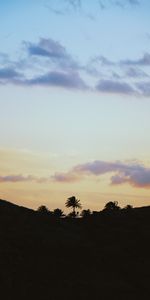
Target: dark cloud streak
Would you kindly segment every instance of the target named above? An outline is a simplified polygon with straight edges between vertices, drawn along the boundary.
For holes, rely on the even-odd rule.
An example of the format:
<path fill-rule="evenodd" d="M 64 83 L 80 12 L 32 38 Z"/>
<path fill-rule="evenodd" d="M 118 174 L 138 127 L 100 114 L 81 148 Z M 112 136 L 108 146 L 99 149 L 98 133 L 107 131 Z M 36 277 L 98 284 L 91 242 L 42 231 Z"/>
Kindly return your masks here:
<path fill-rule="evenodd" d="M 30 86 L 28 85 L 33 85 L 50 86 L 56 86 L 71 89 L 85 89 L 89 88 L 87 86 L 78 74 L 79 73 L 71 73 L 59 72 L 55 71 L 57 72 L 50 72 L 48 73 L 32 79 L 28 80 L 25 81 L 24 84 Z"/>
<path fill-rule="evenodd" d="M 135 94 L 136 92 L 133 87 L 129 84 L 125 82 L 121 82 L 113 80 L 100 80 L 96 87 L 96 90 L 100 92 L 106 93 L 110 93 L 121 94 L 128 95 Z"/>

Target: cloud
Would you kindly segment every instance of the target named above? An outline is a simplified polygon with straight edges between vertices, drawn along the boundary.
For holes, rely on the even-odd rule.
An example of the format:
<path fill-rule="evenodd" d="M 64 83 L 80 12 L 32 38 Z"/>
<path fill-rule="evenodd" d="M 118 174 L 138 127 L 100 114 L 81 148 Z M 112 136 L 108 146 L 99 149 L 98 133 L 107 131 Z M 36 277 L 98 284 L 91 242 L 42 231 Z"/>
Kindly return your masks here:
<path fill-rule="evenodd" d="M 150 95 L 150 90 L 149 86 L 150 86 L 148 81 L 144 81 L 145 79 L 150 77 L 150 75 L 145 72 L 145 67 L 150 66 L 150 53 L 145 53 L 142 57 L 136 60 L 132 60 L 128 59 L 117 61 L 113 61 L 104 56 L 96 56 L 89 61 L 87 71 L 93 68 L 95 77 L 101 77 L 101 80 L 97 83 L 94 90 L 103 93 L 129 95 L 146 97 Z M 135 79 L 140 79 L 139 83 L 135 82 Z M 100 75 L 99 68 L 102 71 Z M 92 71 L 91 74 L 92 77 Z M 126 77 L 126 82 L 125 80 Z"/>
<path fill-rule="evenodd" d="M 139 0 L 95 0 L 95 4 L 98 3 L 101 9 L 105 9 L 108 5 L 112 5 L 117 6 L 125 7 L 125 5 L 131 5 L 133 6 L 141 4 Z M 71 6 L 75 9 L 78 9 L 86 3 L 86 0 L 66 0 L 62 2 L 66 3 L 65 2 Z"/>
<path fill-rule="evenodd" d="M 122 65 L 131 65 L 146 66 L 150 66 L 150 55 L 149 53 L 145 53 L 142 57 L 136 60 L 129 60 L 131 59 L 121 60 L 120 63 Z"/>
<path fill-rule="evenodd" d="M 131 167 L 129 170 L 120 171 L 120 174 L 116 175 L 111 177 L 111 183 L 114 185 L 125 183 L 128 183 L 133 186 L 141 188 L 150 188 L 150 168 L 147 168 L 147 169 L 144 167 L 139 165 Z"/>
<path fill-rule="evenodd" d="M 70 172 L 66 173 L 54 173 L 56 174 L 51 177 L 52 181 L 60 182 L 61 184 L 61 182 L 64 183 L 70 183 L 78 181 L 81 179 L 80 175 L 73 172 Z"/>
<path fill-rule="evenodd" d="M 79 70 L 83 69 L 72 57 L 62 45 L 58 42 L 52 39 L 47 39 L 41 38 L 37 44 L 36 43 L 24 42 L 26 51 L 28 52 L 28 57 L 15 63 L 11 63 L 8 59 L 8 64 L 14 66 L 0 69 L 0 84 L 4 84 L 11 83 L 16 85 L 37 86 L 62 87 L 68 89 L 87 89 L 87 85 L 81 77 L 79 73 Z M 21 74 L 16 69 L 22 69 L 25 74 Z M 2 58 L 5 57 L 3 53 Z"/>
<path fill-rule="evenodd" d="M 45 7 L 49 9 L 49 10 L 57 15 L 63 15 L 69 11 L 71 10 L 76 11 L 81 9 L 82 5 L 84 2 L 84 0 L 53 0 L 49 1 L 47 0 L 46 4 L 45 2 Z"/>
<path fill-rule="evenodd" d="M 9 56 L 5 53 L 0 52 L 0 63 L 3 64 L 7 63 L 9 60 Z"/>
<path fill-rule="evenodd" d="M 133 74 L 133 69 L 135 74 L 136 71 L 136 73 L 140 72 L 142 76 L 142 71 L 141 69 L 141 73 L 139 69 L 132 68 L 136 66 L 140 66 L 143 67 L 150 66 L 150 55 L 149 53 L 145 53 L 142 57 L 139 58 L 134 60 L 135 59 L 125 59 L 118 61 L 113 61 L 102 55 L 98 55 L 94 57 L 90 60 L 89 65 L 93 65 L 98 67 L 99 62 L 100 64 L 100 66 L 107 67 L 107 68 L 113 66 L 114 68 L 119 67 L 127 67 L 131 66 L 131 70 Z M 144 72 L 143 71 L 143 76 L 145 76 Z M 129 75 L 130 77 L 130 74 Z"/>
<path fill-rule="evenodd" d="M 100 62 L 102 66 L 131 66 L 129 65 L 138 66 L 150 66 L 150 54 L 147 52 L 141 57 L 135 60 L 133 59 L 127 59 L 121 60 L 117 62 L 115 62 L 111 60 L 104 56 L 100 55 L 98 55 L 91 59 L 91 64 Z"/>
<path fill-rule="evenodd" d="M 102 55 L 98 55 L 94 57 L 90 60 L 90 64 L 96 64 L 96 66 L 98 62 L 99 63 L 103 66 L 111 66 L 116 64 L 104 56 Z"/>
<path fill-rule="evenodd" d="M 21 175 L 23 174 L 19 174 L 17 175 L 13 174 L 13 175 L 0 176 L 0 183 L 6 183 L 11 182 L 9 183 L 25 182 L 32 182 L 34 181 L 38 183 L 48 182 L 49 180 L 49 178 L 41 178 L 34 176 L 30 175 L 26 176 Z"/>
<path fill-rule="evenodd" d="M 66 0 L 72 7 L 76 9 L 76 8 L 80 8 L 81 6 L 81 4 L 83 0 Z"/>
<path fill-rule="evenodd" d="M 74 68 L 72 69 L 78 68 L 78 64 L 67 51 L 66 49 L 61 43 L 50 38 L 49 39 L 41 38 L 39 42 L 37 44 L 35 43 L 25 42 L 29 55 L 32 56 L 47 58 L 55 64 L 63 68 Z"/>
<path fill-rule="evenodd" d="M 64 58 L 68 57 L 67 52 L 66 54 L 66 49 L 58 42 L 52 39 L 47 39 L 41 38 L 38 44 L 30 43 L 26 43 L 27 45 L 28 51 L 30 55 L 45 56 L 55 58 Z"/>
<path fill-rule="evenodd" d="M 27 182 L 36 180 L 36 178 L 30 175 L 26 176 L 24 176 L 20 174 L 18 175 L 12 175 L 0 176 L 0 183 L 5 182 L 15 182 L 13 183 L 18 182 L 24 182 L 28 181 Z"/>
<path fill-rule="evenodd" d="M 132 67 L 131 67 L 126 71 L 126 75 L 127 77 L 136 78 L 141 78 L 148 77 L 148 75 L 142 70 L 138 68 Z"/>
<path fill-rule="evenodd" d="M 95 161 L 86 163 L 74 166 L 72 169 L 67 172 L 56 172 L 53 176 L 49 177 L 40 177 L 29 175 L 25 176 L 21 174 L 17 175 L 16 174 L 10 175 L 0 176 L 0 183 L 13 183 L 26 182 L 47 183 L 53 182 L 64 183 L 72 183 L 80 181 L 87 177 L 91 176 L 98 177 L 102 176 L 105 174 L 110 174 L 110 185 L 119 185 L 127 183 L 134 187 L 141 188 L 150 188 L 150 168 L 145 166 L 137 161 L 123 162 L 119 161 L 111 162 L 97 160 Z"/>
<path fill-rule="evenodd" d="M 0 71 L 0 83 L 2 84 L 6 84 L 8 82 L 12 82 L 22 77 L 22 75 L 14 69 L 12 68 L 1 68 Z"/>
<path fill-rule="evenodd" d="M 33 85 L 35 86 L 37 85 L 61 87 L 70 89 L 74 88 L 75 89 L 86 89 L 87 85 L 81 77 L 78 70 L 84 69 L 73 58 L 67 51 L 65 47 L 59 42 L 52 39 L 47 39 L 41 38 L 38 43 L 25 43 L 30 58 L 35 57 L 37 58 L 36 64 L 43 66 L 44 72 L 43 72 L 37 76 L 33 76 L 33 77 L 29 79 L 24 80 L 19 84 L 24 84 L 29 86 Z M 44 62 L 46 58 L 46 65 Z"/>
<path fill-rule="evenodd" d="M 32 78 L 34 79 L 27 80 L 23 82 L 22 83 L 26 85 L 32 85 L 51 86 L 56 86 L 71 89 L 85 89 L 89 88 L 87 86 L 77 72 L 60 72 L 56 71 L 54 72 L 50 72 L 45 74 L 38 77 Z"/>
<path fill-rule="evenodd" d="M 112 6 L 116 6 L 121 8 L 125 8 L 127 5 L 136 6 L 140 4 L 140 1 L 138 0 L 97 0 L 97 1 L 99 4 L 100 9 L 104 10 L 105 9 L 111 5 Z"/>
<path fill-rule="evenodd" d="M 62 17 L 72 13 L 75 13 L 78 17 L 80 13 L 80 16 L 85 17 L 91 20 L 95 20 L 98 15 L 99 10 L 102 11 L 111 7 L 118 7 L 122 9 L 124 9 L 130 7 L 134 8 L 140 4 L 140 0 L 93 0 L 93 7 L 89 6 L 89 5 L 88 1 L 84 0 L 47 0 L 44 4 L 44 6 L 49 12 L 54 14 L 59 17 Z M 93 12 L 91 12 L 91 9 L 93 9 Z"/>
<path fill-rule="evenodd" d="M 140 0 L 128 0 L 128 2 L 132 5 L 139 5 L 140 4 Z"/>
<path fill-rule="evenodd" d="M 0 53 L 0 60 L 1 64 L 0 75 L 0 84 L 10 84 L 27 86 L 59 87 L 67 89 L 86 90 L 91 90 L 95 92 L 126 95 L 141 96 L 147 97 L 150 93 L 149 88 L 149 83 L 143 81 L 150 76 L 145 73 L 144 67 L 150 65 L 150 54 L 147 53 L 142 57 L 136 60 L 130 60 L 128 59 L 115 62 L 102 55 L 98 55 L 90 59 L 84 64 L 79 63 L 76 59 L 75 60 L 63 45 L 59 42 L 50 38 L 49 39 L 41 38 L 37 43 L 25 42 L 24 53 L 17 61 L 11 61 L 7 55 L 8 54 Z M 139 78 L 139 83 L 132 80 Z M 96 78 L 101 78 L 96 84 Z M 126 82 L 124 79 L 126 75 Z"/>
<path fill-rule="evenodd" d="M 144 82 L 143 80 L 142 82 L 136 83 L 136 85 L 140 92 L 142 96 L 149 97 L 150 95 L 150 81 L 146 81 Z"/>
<path fill-rule="evenodd" d="M 127 5 L 133 5 L 131 6 L 139 5 L 140 4 L 139 0 L 124 0 L 126 1 L 122 0 L 116 0 L 112 2 L 115 3 L 113 4 L 119 6 L 123 8 Z"/>
<path fill-rule="evenodd" d="M 63 10 L 54 8 L 49 5 L 51 4 L 44 4 L 44 7 L 50 11 L 51 12 L 58 16 L 63 16 L 65 14 Z"/>
<path fill-rule="evenodd" d="M 59 182 L 64 183 L 68 182 L 69 183 L 81 180 L 87 176 L 101 176 L 107 173 L 114 173 L 114 175 L 110 177 L 110 183 L 113 185 L 117 185 L 125 183 L 127 183 L 133 186 L 141 188 L 150 188 L 150 168 L 147 168 L 143 165 L 136 162 L 125 163 L 123 162 L 118 161 L 114 162 L 108 162 L 96 160 L 97 161 L 90 162 L 83 164 L 78 165 L 68 172 L 64 173 L 57 173 L 52 176 L 52 180 Z"/>
<path fill-rule="evenodd" d="M 135 91 L 133 87 L 129 84 L 125 82 L 121 82 L 116 80 L 100 80 L 96 86 L 96 90 L 100 92 L 107 93 L 123 94 L 128 95 L 135 94 Z"/>

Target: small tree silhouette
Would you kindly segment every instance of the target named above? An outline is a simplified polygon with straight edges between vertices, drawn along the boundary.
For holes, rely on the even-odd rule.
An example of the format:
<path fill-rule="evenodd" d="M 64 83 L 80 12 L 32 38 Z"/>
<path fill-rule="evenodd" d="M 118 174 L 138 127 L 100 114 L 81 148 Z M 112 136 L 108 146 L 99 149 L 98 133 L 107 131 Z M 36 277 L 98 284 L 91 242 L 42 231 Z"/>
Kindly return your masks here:
<path fill-rule="evenodd" d="M 73 210 L 71 214 L 72 217 L 76 217 L 77 213 L 76 215 L 76 208 L 77 208 L 81 209 L 82 207 L 80 203 L 80 200 L 79 200 L 74 196 L 71 197 L 70 196 L 67 200 L 65 204 L 67 208 L 70 208 L 70 206 Z"/>
<path fill-rule="evenodd" d="M 41 213 L 46 214 L 50 213 L 49 209 L 44 205 L 42 205 L 38 207 L 37 212 Z"/>
<path fill-rule="evenodd" d="M 119 208 L 118 203 L 117 201 L 112 202 L 114 201 L 111 201 L 107 203 L 106 204 L 104 208 L 104 211 L 111 212 L 117 211 L 120 210 L 120 206 Z"/>
<path fill-rule="evenodd" d="M 63 211 L 61 209 L 57 208 L 55 210 L 54 208 L 53 215 L 58 218 L 59 218 L 63 216 L 64 216 Z"/>
<path fill-rule="evenodd" d="M 86 209 L 88 210 L 82 210 L 81 215 L 83 218 L 89 217 L 91 214 L 91 213 L 90 209 Z"/>

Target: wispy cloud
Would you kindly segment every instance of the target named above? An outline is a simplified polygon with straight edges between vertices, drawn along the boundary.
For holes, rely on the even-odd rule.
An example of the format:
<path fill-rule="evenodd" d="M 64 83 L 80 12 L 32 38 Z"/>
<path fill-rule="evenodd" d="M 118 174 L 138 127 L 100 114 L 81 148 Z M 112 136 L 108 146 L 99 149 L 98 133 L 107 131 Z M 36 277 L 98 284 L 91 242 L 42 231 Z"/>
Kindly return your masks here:
<path fill-rule="evenodd" d="M 5 53 L 0 52 L 0 62 L 3 66 L 6 62 L 7 64 L 9 60 L 9 56 Z"/>
<path fill-rule="evenodd" d="M 63 16 L 67 14 L 72 12 L 73 13 L 80 11 L 81 12 L 82 5 L 84 1 L 85 0 L 48 0 L 44 2 L 44 7 L 50 11 L 48 12 L 55 14 L 57 16 Z"/>
<path fill-rule="evenodd" d="M 70 4 L 72 7 L 73 5 L 73 8 L 77 9 L 75 8 L 80 8 L 81 6 L 81 2 L 82 4 L 83 0 L 67 0 L 66 2 Z"/>
<path fill-rule="evenodd" d="M 110 60 L 104 56 L 102 55 L 98 55 L 94 57 L 90 60 L 89 64 L 93 65 L 96 64 L 96 65 L 99 64 L 102 66 L 112 66 L 116 64 L 116 63 Z"/>
<path fill-rule="evenodd" d="M 6 183 L 11 182 L 9 183 L 25 182 L 31 182 L 36 181 L 34 182 L 41 183 L 48 182 L 49 179 L 47 178 L 42 178 L 30 175 L 25 176 L 21 174 L 11 174 L 13 175 L 0 176 L 0 183 Z"/>
<path fill-rule="evenodd" d="M 59 15 L 63 13 L 63 14 L 68 12 L 68 10 L 78 11 L 82 9 L 82 13 L 84 11 L 87 3 L 86 2 L 88 1 L 84 0 L 56 0 L 50 1 L 46 0 L 48 1 L 44 5 L 54 13 Z M 116 6 L 121 8 L 125 8 L 127 6 L 136 6 L 140 4 L 140 0 L 93 0 L 94 4 L 95 5 L 96 5 L 102 10 L 106 9 L 110 6 Z"/>
<path fill-rule="evenodd" d="M 132 5 L 139 5 L 140 4 L 140 0 L 128 0 L 128 2 Z"/>
<path fill-rule="evenodd" d="M 18 175 L 12 175 L 0 176 L 0 180 L 1 184 L 3 182 L 28 182 L 36 180 L 36 178 L 30 175 L 26 176 L 24 176 L 20 174 Z"/>
<path fill-rule="evenodd" d="M 102 55 L 98 55 L 92 58 L 90 61 L 91 64 L 101 64 L 99 65 L 107 67 L 110 66 L 118 67 L 129 66 L 141 66 L 147 67 L 145 66 L 150 66 L 150 53 L 147 52 L 143 54 L 144 55 L 136 59 L 128 59 L 130 58 L 120 60 L 118 61 L 113 61 Z"/>
<path fill-rule="evenodd" d="M 117 185 L 125 183 L 127 183 L 133 186 L 141 188 L 150 188 L 150 168 L 146 167 L 138 162 L 134 162 L 126 163 L 118 161 L 114 162 L 109 162 L 101 161 L 97 160 L 97 161 L 90 162 L 83 164 L 75 166 L 73 169 L 68 172 L 64 173 L 57 173 L 51 178 L 55 181 L 64 183 L 69 182 L 67 183 L 78 181 L 88 176 L 101 176 L 107 173 L 114 173 L 114 175 L 110 177 L 110 183 L 113 185 Z"/>
<path fill-rule="evenodd" d="M 125 7 L 130 5 L 131 6 L 135 6 L 139 5 L 141 1 L 139 0 L 98 0 L 99 4 L 99 5 L 102 10 L 105 9 L 111 5 L 112 6 L 116 6 L 121 8 L 125 8 Z"/>
<path fill-rule="evenodd" d="M 52 181 L 63 183 L 72 183 L 78 181 L 82 179 L 82 177 L 79 172 L 79 175 L 78 172 L 74 172 L 74 170 L 73 170 L 71 171 L 70 171 L 66 173 L 54 173 L 56 174 L 51 177 Z"/>
<path fill-rule="evenodd" d="M 134 60 L 135 59 L 131 59 L 121 60 L 120 63 L 122 65 L 130 65 L 145 66 L 150 66 L 150 55 L 149 53 L 145 53 L 143 56 L 138 59 Z"/>
<path fill-rule="evenodd" d="M 102 10 L 107 8 L 110 5 L 117 6 L 123 8 L 125 8 L 127 5 L 136 6 L 140 4 L 140 0 L 94 0 L 94 2 L 99 4 L 99 6 Z M 85 4 L 86 0 L 67 0 L 66 2 L 70 4 L 74 9 L 81 8 L 81 4 L 83 6 Z"/>

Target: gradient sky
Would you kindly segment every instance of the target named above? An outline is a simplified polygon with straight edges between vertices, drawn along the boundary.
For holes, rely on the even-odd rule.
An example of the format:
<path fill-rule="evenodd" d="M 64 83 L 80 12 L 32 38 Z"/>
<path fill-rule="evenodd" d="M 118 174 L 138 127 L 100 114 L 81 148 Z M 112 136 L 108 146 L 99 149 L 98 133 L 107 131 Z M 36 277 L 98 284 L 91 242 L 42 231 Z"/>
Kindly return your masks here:
<path fill-rule="evenodd" d="M 0 197 L 24 206 L 35 208 L 42 204 L 47 205 L 51 210 L 57 207 L 65 209 L 64 204 L 67 198 L 74 195 L 81 200 L 83 207 L 98 210 L 102 209 L 105 203 L 111 200 L 118 200 L 120 207 L 130 203 L 135 206 L 149 205 L 150 179 L 150 31 L 150 0 L 107 0 L 103 1 L 93 0 L 21 0 L 6 0 L 0 2 L 0 18 L 1 22 L 0 31 L 0 124 Z"/>

